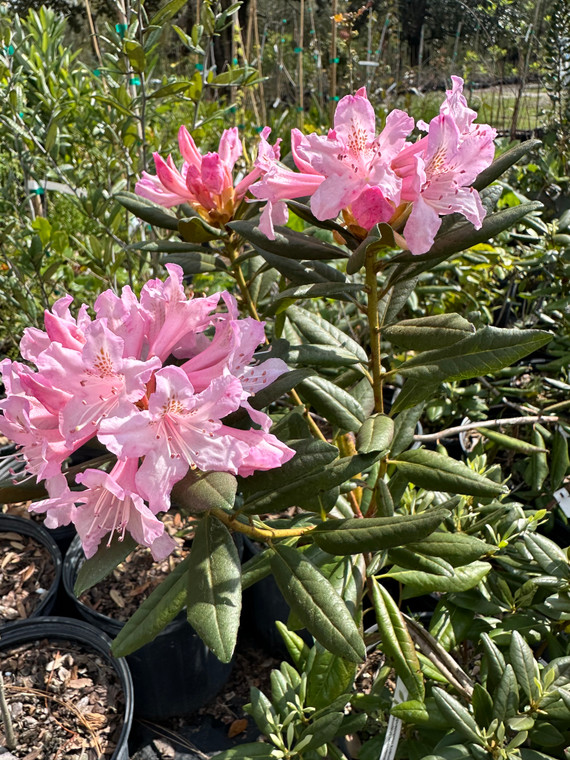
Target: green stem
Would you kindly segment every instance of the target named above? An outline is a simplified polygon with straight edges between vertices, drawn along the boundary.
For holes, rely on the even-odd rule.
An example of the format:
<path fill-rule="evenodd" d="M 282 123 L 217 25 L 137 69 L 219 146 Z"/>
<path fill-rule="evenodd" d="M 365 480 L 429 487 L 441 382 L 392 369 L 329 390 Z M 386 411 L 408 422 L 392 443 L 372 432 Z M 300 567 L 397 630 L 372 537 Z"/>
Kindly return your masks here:
<path fill-rule="evenodd" d="M 229 528 L 246 535 L 255 540 L 266 542 L 282 538 L 299 537 L 314 529 L 313 525 L 300 528 L 288 529 L 273 529 L 266 526 L 262 528 L 241 521 L 234 515 L 229 514 L 220 508 L 214 508 L 209 511 L 218 519 Z"/>
<path fill-rule="evenodd" d="M 368 307 L 367 311 L 370 334 L 370 340 L 372 359 L 372 383 L 376 413 L 383 413 L 383 407 L 381 353 L 381 334 L 379 321 L 378 304 L 378 295 L 375 268 L 375 253 L 369 249 L 366 252 L 365 268 L 366 274 L 366 287 L 368 298 Z"/>

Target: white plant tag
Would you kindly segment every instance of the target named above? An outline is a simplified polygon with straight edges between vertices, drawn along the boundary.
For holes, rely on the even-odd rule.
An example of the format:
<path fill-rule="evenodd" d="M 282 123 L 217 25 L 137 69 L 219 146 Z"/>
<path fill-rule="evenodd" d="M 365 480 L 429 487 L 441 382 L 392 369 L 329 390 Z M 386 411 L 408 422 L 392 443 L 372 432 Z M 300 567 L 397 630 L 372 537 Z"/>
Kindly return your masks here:
<path fill-rule="evenodd" d="M 391 714 L 389 719 L 385 739 L 379 759 L 380 760 L 394 760 L 400 737 L 402 721 Z M 394 705 L 398 704 L 406 700 L 408 695 L 408 690 L 398 676 L 392 704 Z"/>
<path fill-rule="evenodd" d="M 553 495 L 560 507 L 567 518 L 570 518 L 570 494 L 566 488 L 563 487 L 555 491 Z"/>

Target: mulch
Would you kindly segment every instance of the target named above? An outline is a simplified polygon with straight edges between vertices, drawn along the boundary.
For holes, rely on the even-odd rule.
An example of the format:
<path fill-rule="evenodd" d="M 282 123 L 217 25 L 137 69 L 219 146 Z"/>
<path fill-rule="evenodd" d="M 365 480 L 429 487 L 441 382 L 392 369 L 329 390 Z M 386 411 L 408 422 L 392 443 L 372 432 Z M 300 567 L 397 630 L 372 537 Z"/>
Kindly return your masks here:
<path fill-rule="evenodd" d="M 0 626 L 5 623 L 30 617 L 36 607 L 41 603 L 43 596 L 50 588 L 55 578 L 55 569 L 50 551 L 34 538 L 13 532 L 1 532 L 0 537 Z"/>
<path fill-rule="evenodd" d="M 0 653 L 0 667 L 4 675 L 5 688 L 16 737 L 16 749 L 11 751 L 15 758 L 27 760 L 108 760 L 114 752 L 123 724 L 124 699 L 119 679 L 114 669 L 105 663 L 99 655 L 87 650 L 79 644 L 63 640 L 58 642 L 41 640 L 26 643 Z M 5 745 L 5 736 L 0 730 L 0 745 Z"/>

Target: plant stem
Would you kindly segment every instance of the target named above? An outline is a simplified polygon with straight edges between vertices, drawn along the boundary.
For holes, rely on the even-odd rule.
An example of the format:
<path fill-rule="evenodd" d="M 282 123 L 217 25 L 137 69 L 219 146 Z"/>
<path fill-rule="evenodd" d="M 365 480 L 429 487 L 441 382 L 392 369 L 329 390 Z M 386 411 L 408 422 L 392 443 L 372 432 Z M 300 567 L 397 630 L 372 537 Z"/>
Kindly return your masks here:
<path fill-rule="evenodd" d="M 16 741 L 11 717 L 6 698 L 3 676 L 2 672 L 0 670 L 0 711 L 1 715 L 6 737 L 6 748 L 11 751 L 16 749 Z"/>
<path fill-rule="evenodd" d="M 229 528 L 246 535 L 255 540 L 259 540 L 265 542 L 282 538 L 293 537 L 299 537 L 313 530 L 315 526 L 306 526 L 301 528 L 287 529 L 274 529 L 267 527 L 259 528 L 247 523 L 242 522 L 236 515 L 232 515 L 219 508 L 210 509 L 211 514 L 213 515 Z"/>
<path fill-rule="evenodd" d="M 381 340 L 378 307 L 378 295 L 375 270 L 375 254 L 368 249 L 366 252 L 365 269 L 366 273 L 366 287 L 368 298 L 368 306 L 367 310 L 370 335 L 370 340 L 372 359 L 372 383 L 376 413 L 383 413 L 382 375 L 381 358 Z"/>

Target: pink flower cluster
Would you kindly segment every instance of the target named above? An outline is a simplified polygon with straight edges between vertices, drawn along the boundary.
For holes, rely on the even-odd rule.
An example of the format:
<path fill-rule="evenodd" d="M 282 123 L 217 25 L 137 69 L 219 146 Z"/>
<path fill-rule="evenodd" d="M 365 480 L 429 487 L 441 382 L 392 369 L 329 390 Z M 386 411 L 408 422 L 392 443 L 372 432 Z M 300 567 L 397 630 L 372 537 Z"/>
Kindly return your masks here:
<path fill-rule="evenodd" d="M 208 222 L 215 225 L 222 225 L 229 221 L 253 182 L 260 178 L 270 161 L 279 160 L 279 139 L 273 147 L 266 142 L 271 130 L 267 126 L 261 131 L 256 166 L 234 186 L 233 173 L 235 165 L 243 151 L 237 128 L 225 129 L 220 139 L 218 151 L 201 155 L 192 137 L 185 127 L 181 125 L 178 135 L 179 149 L 183 159 L 183 166 L 179 171 L 170 155 L 166 161 L 157 153 L 153 154 L 157 175 L 151 175 L 144 171 L 134 190 L 141 196 L 165 207 L 188 203 Z"/>
<path fill-rule="evenodd" d="M 374 110 L 367 97 L 365 87 L 341 99 L 336 110 L 333 129 L 325 136 L 314 134 L 304 135 L 295 128 L 291 134 L 292 153 L 297 172 L 288 169 L 276 159 L 259 165 L 264 175 L 249 188 L 256 199 L 268 201 L 261 216 L 260 229 L 271 239 L 275 239 L 274 224 L 284 224 L 288 218 L 285 200 L 309 196 L 312 214 L 319 220 L 335 219 L 342 211 L 346 225 L 357 232 L 368 231 L 377 223 L 386 222 L 405 237 L 402 244 L 414 254 L 426 253 L 431 247 L 444 215 L 459 212 L 480 229 L 485 214 L 478 193 L 470 186 L 478 175 L 493 160 L 496 131 L 487 125 L 473 125 L 477 114 L 469 108 L 462 93 L 463 79 L 452 76 L 453 86 L 447 93 L 439 114 L 428 125 L 420 121 L 418 127 L 427 130 L 427 135 L 413 143 L 405 141 L 414 128 L 414 120 L 403 111 L 395 110 L 388 115 L 384 129 L 376 136 Z"/>
<path fill-rule="evenodd" d="M 171 488 L 193 467 L 203 471 L 223 471 L 244 476 L 276 467 L 289 460 L 295 453 L 269 432 L 271 418 L 249 406 L 249 397 L 288 370 L 284 362 L 274 357 L 252 365 L 253 350 L 264 341 L 264 325 L 250 318 L 239 319 L 235 299 L 226 292 L 203 298 L 188 298 L 184 292 L 181 267 L 168 264 L 169 278 L 150 280 L 142 288 L 139 300 L 128 286 L 119 297 L 108 289 L 96 299 L 93 320 L 84 304 L 74 319 L 69 309 L 72 297 L 62 297 L 45 316 L 45 331 L 29 327 L 21 340 L 21 352 L 26 364 L 4 359 L 0 365 L 7 396 L 0 404 L 0 431 L 21 446 L 28 473 L 45 482 L 50 497 L 31 506 L 33 511 L 46 513 L 46 524 L 51 528 L 74 522 L 88 557 L 93 555 L 104 535 L 129 532 L 137 542 L 150 547 L 156 560 L 167 556 L 174 546 L 157 514 L 169 509 Z M 87 469 L 74 478 L 84 489 L 72 491 L 62 469 L 65 460 L 82 445 L 95 438 L 117 459 L 110 471 Z M 247 410 L 257 429 L 241 430 L 223 424 L 222 419 L 242 406 Z M 226 308 L 219 312 L 220 300 Z"/>

